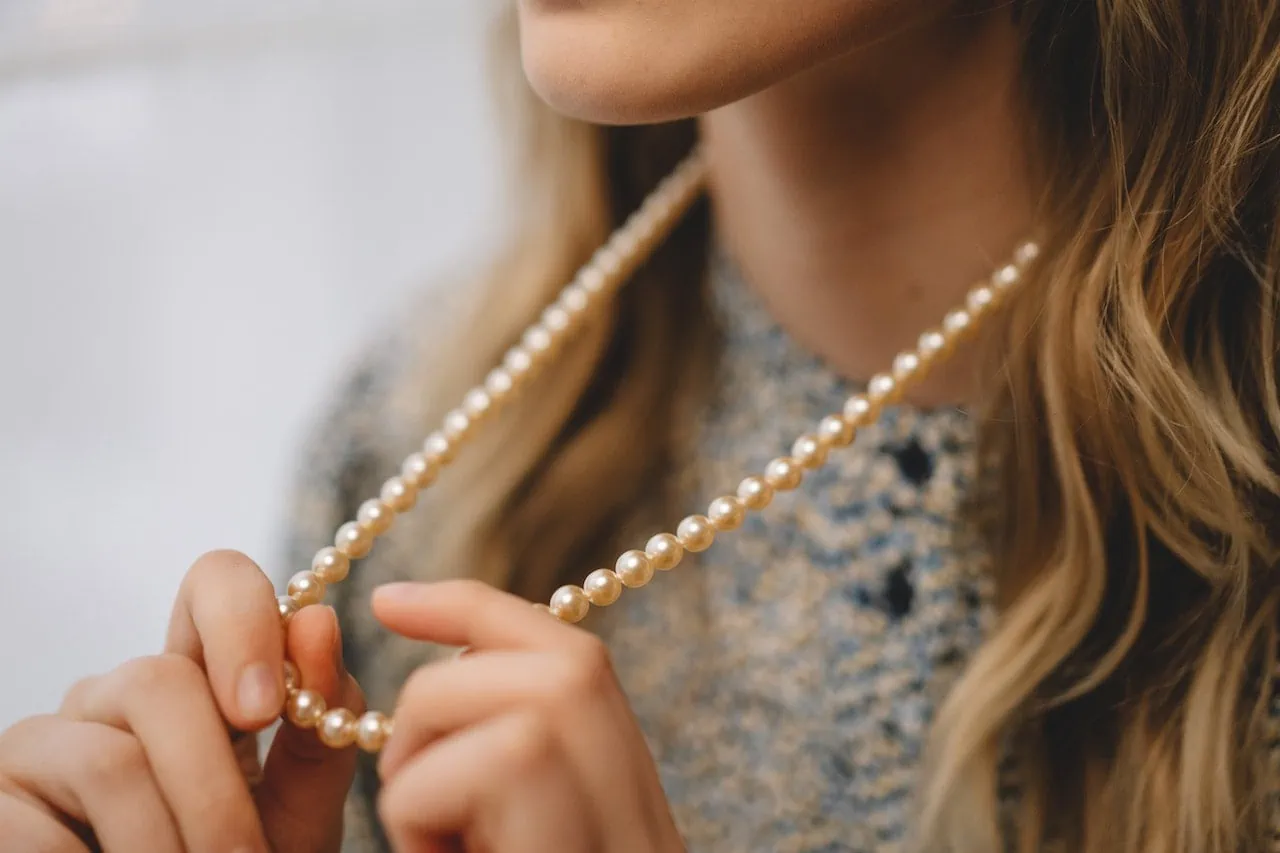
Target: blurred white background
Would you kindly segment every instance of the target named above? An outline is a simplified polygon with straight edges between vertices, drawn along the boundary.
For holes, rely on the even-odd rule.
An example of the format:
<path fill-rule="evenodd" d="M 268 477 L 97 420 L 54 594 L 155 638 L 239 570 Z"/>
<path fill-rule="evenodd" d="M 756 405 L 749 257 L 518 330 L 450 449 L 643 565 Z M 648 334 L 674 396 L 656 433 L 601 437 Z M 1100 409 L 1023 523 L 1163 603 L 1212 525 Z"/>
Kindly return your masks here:
<path fill-rule="evenodd" d="M 482 52 L 494 3 L 451 0 L 0 0 L 0 578 L 0 727 L 30 713 L 53 709 L 72 680 L 159 648 L 172 597 L 190 560 L 211 547 L 234 547 L 256 555 L 276 573 L 286 492 L 309 419 L 347 358 L 412 288 L 483 253 L 499 194 L 495 166 L 499 158 Z"/>

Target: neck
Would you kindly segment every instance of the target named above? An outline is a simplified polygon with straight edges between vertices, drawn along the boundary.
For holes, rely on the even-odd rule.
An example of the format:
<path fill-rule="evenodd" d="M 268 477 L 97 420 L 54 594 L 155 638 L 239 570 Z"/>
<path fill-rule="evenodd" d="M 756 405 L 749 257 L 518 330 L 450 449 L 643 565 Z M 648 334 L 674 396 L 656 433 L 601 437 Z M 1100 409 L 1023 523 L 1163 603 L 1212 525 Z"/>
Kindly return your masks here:
<path fill-rule="evenodd" d="M 921 331 L 936 324 L 972 284 L 1001 264 L 1030 229 L 1032 199 L 1016 93 L 1019 59 L 1018 35 L 1008 16 L 994 13 L 965 20 L 936 21 L 849 53 L 779 85 L 704 116 L 701 132 L 711 171 L 711 192 L 718 238 L 751 287 L 790 334 L 850 379 L 862 380 L 886 368 L 897 351 L 912 347 Z M 963 349 L 911 391 L 911 402 L 927 405 L 966 402 L 982 392 L 971 348 Z"/>

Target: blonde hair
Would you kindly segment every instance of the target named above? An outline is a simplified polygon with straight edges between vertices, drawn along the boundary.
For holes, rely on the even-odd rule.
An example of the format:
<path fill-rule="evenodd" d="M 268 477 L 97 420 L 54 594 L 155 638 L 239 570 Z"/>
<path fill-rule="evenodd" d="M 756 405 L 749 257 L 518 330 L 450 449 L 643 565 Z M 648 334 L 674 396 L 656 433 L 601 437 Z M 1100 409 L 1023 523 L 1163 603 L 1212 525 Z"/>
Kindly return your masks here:
<path fill-rule="evenodd" d="M 1040 213 L 1044 250 L 1022 295 L 1009 305 L 995 392 L 981 423 L 984 451 L 997 464 L 1000 512 L 986 522 L 999 594 L 1000 620 L 939 712 L 920 798 L 920 845 L 968 853 L 997 849 L 1002 842 L 996 788 L 1004 738 L 1013 743 L 1023 790 L 1013 832 L 1019 851 L 1039 850 L 1051 839 L 1084 853 L 1213 853 L 1262 848 L 1269 833 L 1268 709 L 1277 620 L 1276 548 L 1280 403 L 1276 391 L 1280 185 L 1280 92 L 1280 0 L 1234 0 L 1224 4 L 1155 0 L 1022 0 L 1016 10 L 1026 37 L 1026 99 L 1046 192 Z M 708 238 L 708 211 L 699 206 L 528 394 L 439 485 L 451 535 L 433 559 L 533 597 L 543 597 L 569 571 L 576 580 L 635 506 L 663 482 L 682 423 L 706 386 L 697 351 L 715 344 L 702 300 Z M 495 269 L 450 384 L 433 371 L 432 386 L 448 395 L 473 382 L 638 201 L 694 144 L 694 124 L 598 129 L 554 115 L 530 96 L 516 70 L 508 69 L 527 147 L 517 168 L 527 189 L 516 246 Z"/>

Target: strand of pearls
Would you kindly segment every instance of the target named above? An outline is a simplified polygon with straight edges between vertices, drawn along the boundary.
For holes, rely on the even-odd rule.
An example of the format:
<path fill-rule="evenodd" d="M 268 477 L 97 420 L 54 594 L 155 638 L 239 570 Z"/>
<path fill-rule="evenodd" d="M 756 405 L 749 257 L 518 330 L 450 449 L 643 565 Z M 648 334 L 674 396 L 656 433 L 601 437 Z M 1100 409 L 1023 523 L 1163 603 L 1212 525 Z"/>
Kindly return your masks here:
<path fill-rule="evenodd" d="M 420 490 L 429 486 L 480 424 L 515 396 L 578 328 L 591 308 L 611 295 L 669 232 L 698 195 L 707 177 L 704 163 L 696 151 L 669 175 L 580 271 L 481 384 L 467 392 L 460 407 L 447 413 L 442 424 L 382 487 L 379 496 L 363 502 L 355 519 L 339 527 L 333 545 L 319 550 L 310 569 L 294 575 L 278 604 L 283 625 L 302 607 L 322 601 L 327 587 L 346 578 L 352 561 L 368 555 L 376 538 L 389 529 L 396 515 L 413 508 Z M 789 454 L 773 459 L 761 472 L 742 479 L 735 493 L 713 499 L 705 513 L 686 516 L 672 532 L 657 533 L 641 549 L 627 550 L 612 567 L 592 571 L 581 584 L 559 587 L 548 603 L 534 606 L 567 623 L 584 620 L 592 605 L 603 608 L 616 602 L 624 590 L 646 586 L 658 571 L 671 571 L 689 554 L 707 550 L 718 535 L 740 528 L 748 512 L 766 509 L 776 493 L 797 489 L 806 473 L 824 464 L 831 450 L 851 445 L 858 429 L 868 425 L 914 381 L 945 356 L 1001 302 L 1040 250 L 1030 241 L 1019 246 L 1011 261 L 969 291 L 962 306 L 946 314 L 940 326 L 922 333 L 915 349 L 898 353 L 889 371 L 872 377 L 865 392 L 849 397 L 841 411 L 824 417 L 813 432 L 797 437 Z M 287 717 L 296 726 L 316 729 L 321 742 L 336 749 L 356 745 L 369 752 L 379 751 L 392 732 L 392 719 L 374 710 L 359 716 L 344 708 L 328 708 L 318 692 L 301 688 L 297 667 L 286 663 Z"/>

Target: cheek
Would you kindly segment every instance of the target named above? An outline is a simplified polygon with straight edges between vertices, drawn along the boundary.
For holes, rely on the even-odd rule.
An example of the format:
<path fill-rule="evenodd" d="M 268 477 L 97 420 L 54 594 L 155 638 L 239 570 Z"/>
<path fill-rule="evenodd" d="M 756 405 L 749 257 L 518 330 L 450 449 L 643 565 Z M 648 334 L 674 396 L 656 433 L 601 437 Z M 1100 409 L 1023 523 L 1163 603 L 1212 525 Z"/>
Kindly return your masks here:
<path fill-rule="evenodd" d="M 520 0 L 521 47 L 525 72 L 534 90 L 556 110 L 581 119 L 602 123 L 646 123 L 676 119 L 705 112 L 751 94 L 833 56 L 878 39 L 900 23 L 904 8 L 919 7 L 919 0 L 577 0 Z"/>

